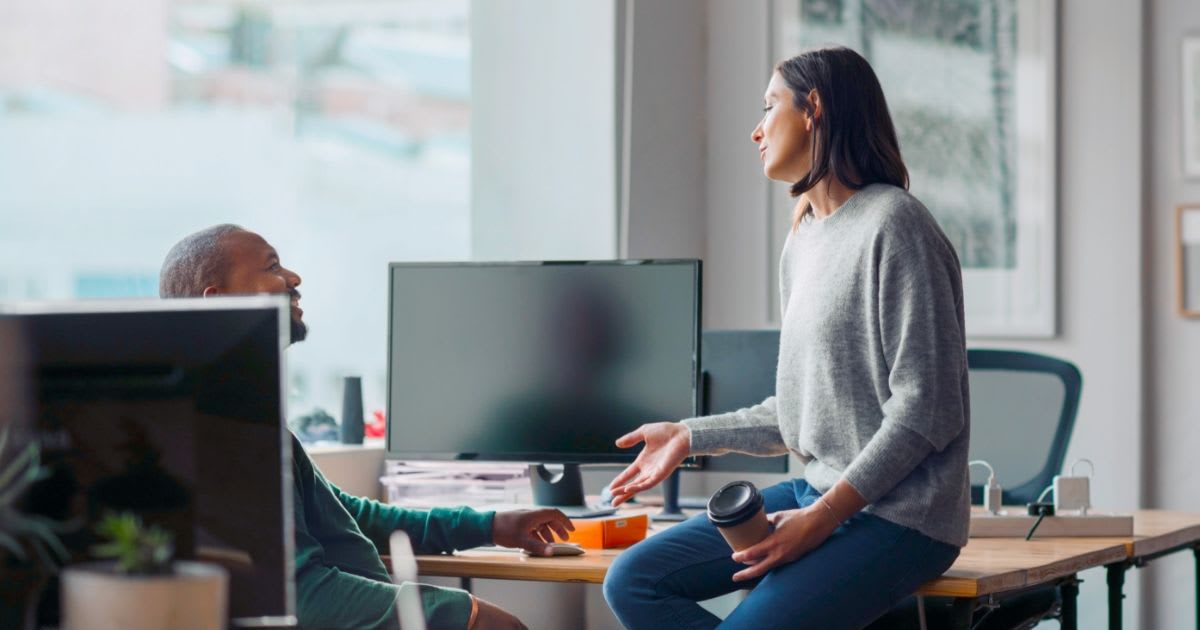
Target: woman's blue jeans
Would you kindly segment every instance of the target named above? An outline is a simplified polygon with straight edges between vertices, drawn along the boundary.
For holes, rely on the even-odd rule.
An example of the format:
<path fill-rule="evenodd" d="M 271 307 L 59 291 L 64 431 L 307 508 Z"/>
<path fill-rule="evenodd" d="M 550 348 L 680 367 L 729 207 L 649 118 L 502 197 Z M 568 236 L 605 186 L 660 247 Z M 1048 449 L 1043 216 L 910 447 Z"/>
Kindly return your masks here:
<path fill-rule="evenodd" d="M 929 580 L 941 575 L 957 557 L 960 549 L 862 511 L 844 523 L 821 546 L 792 563 L 777 567 L 755 582 L 733 582 L 731 576 L 747 566 L 732 561 L 730 547 L 703 514 L 650 537 L 621 553 L 608 572 L 604 584 L 604 596 L 623 626 L 634 629 L 697 628 L 812 628 L 816 629 L 857 628 L 866 625 Z M 767 513 L 812 505 L 821 494 L 800 479 L 780 483 L 763 491 Z M 751 586 L 753 590 L 723 622 L 696 603 Z"/>

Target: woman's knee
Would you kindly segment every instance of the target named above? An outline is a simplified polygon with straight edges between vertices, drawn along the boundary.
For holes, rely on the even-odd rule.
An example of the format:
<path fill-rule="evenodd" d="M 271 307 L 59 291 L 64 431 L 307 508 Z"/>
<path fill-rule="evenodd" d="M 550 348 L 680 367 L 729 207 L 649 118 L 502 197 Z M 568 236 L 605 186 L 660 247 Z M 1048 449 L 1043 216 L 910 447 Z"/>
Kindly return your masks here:
<path fill-rule="evenodd" d="M 617 610 L 626 606 L 637 595 L 639 591 L 643 592 L 647 589 L 650 569 L 644 561 L 645 554 L 640 552 L 639 546 L 635 545 L 624 551 L 614 559 L 607 572 L 603 584 L 603 594 L 610 607 Z"/>

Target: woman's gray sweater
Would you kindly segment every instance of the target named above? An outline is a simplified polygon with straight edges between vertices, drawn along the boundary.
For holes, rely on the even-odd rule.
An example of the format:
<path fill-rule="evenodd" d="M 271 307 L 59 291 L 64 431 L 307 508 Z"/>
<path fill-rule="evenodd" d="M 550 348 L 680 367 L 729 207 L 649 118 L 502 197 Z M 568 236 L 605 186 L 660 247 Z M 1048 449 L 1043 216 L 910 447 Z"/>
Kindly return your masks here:
<path fill-rule="evenodd" d="M 869 503 L 866 511 L 955 546 L 967 543 L 970 499 L 968 470 L 969 408 L 961 268 L 954 249 L 926 208 L 904 189 L 876 183 L 857 192 L 841 208 L 823 220 L 806 219 L 787 237 L 780 264 L 781 332 L 776 395 L 755 406 L 729 413 L 685 420 L 692 432 L 692 454 L 746 453 L 766 456 L 792 451 L 805 463 L 804 478 L 823 493 L 844 477 Z"/>

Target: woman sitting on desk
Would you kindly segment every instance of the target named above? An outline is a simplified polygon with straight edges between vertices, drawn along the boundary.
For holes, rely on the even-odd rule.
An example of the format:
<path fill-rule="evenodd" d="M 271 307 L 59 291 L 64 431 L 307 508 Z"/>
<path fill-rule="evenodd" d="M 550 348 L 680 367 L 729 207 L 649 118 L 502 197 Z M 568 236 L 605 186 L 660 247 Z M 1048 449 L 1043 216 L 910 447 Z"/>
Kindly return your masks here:
<path fill-rule="evenodd" d="M 791 193 L 800 198 L 780 263 L 782 321 L 776 394 L 756 406 L 721 415 L 645 425 L 616 442 L 623 448 L 646 442 L 643 452 L 611 483 L 615 505 L 661 482 L 690 454 L 746 453 L 766 456 L 792 452 L 805 463 L 805 476 L 764 490 L 765 508 L 775 529 L 763 541 L 734 554 L 711 522 L 701 515 L 634 546 L 616 560 L 604 584 L 605 597 L 622 623 L 629 628 L 711 628 L 722 622 L 695 602 L 743 588 L 754 589 L 723 623 L 726 628 L 862 627 L 951 565 L 967 540 L 969 508 L 968 447 L 968 387 L 960 264 L 952 247 L 926 208 L 906 191 L 908 178 L 881 86 L 866 60 L 847 48 L 827 48 L 804 53 L 778 64 L 765 93 L 765 115 L 752 133 L 768 178 L 792 183 Z"/>

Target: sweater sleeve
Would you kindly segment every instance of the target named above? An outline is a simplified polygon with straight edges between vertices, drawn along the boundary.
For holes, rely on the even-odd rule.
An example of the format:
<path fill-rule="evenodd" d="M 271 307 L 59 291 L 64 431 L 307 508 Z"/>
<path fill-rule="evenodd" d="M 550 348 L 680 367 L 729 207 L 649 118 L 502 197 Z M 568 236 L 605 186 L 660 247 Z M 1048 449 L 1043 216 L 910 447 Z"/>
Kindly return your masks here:
<path fill-rule="evenodd" d="M 786 454 L 787 449 L 780 434 L 776 404 L 776 399 L 773 395 L 757 405 L 726 413 L 689 419 L 681 421 L 691 430 L 691 455 L 718 455 L 734 452 L 763 456 Z"/>
<path fill-rule="evenodd" d="M 295 520 L 297 612 L 303 628 L 355 628 L 389 630 L 398 630 L 399 626 L 395 606 L 398 586 L 349 573 L 326 563 L 322 545 L 310 533 L 302 510 L 296 510 Z M 425 616 L 431 627 L 465 628 L 471 611 L 471 597 L 464 591 L 419 585 Z M 300 492 L 297 487 L 295 501 L 301 501 Z"/>
<path fill-rule="evenodd" d="M 403 530 L 409 537 L 417 554 L 447 553 L 491 543 L 494 512 L 478 512 L 467 507 L 447 508 L 434 508 L 428 511 L 407 509 L 348 494 L 330 483 L 334 493 L 364 534 L 384 556 L 388 553 L 390 535 L 397 530 Z"/>
<path fill-rule="evenodd" d="M 297 530 L 297 563 L 296 580 L 298 617 L 303 627 L 319 628 L 348 627 L 391 630 L 399 627 L 394 606 L 396 586 L 348 573 L 324 564 L 318 545 L 312 544 Z"/>
<path fill-rule="evenodd" d="M 466 591 L 459 589 L 406 582 L 401 585 L 400 590 L 417 589 L 423 609 L 427 627 L 435 629 L 446 628 L 460 629 L 468 627 L 473 607 L 470 594 Z"/>
<path fill-rule="evenodd" d="M 882 498 L 933 452 L 942 450 L 963 431 L 968 413 L 963 382 L 966 377 L 966 361 L 961 294 L 961 274 L 956 257 L 947 245 L 933 239 L 916 243 L 885 259 L 879 268 L 879 337 L 887 364 L 889 397 L 882 405 L 883 417 L 881 427 L 846 469 L 843 476 L 871 504 Z"/>

